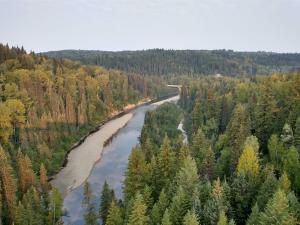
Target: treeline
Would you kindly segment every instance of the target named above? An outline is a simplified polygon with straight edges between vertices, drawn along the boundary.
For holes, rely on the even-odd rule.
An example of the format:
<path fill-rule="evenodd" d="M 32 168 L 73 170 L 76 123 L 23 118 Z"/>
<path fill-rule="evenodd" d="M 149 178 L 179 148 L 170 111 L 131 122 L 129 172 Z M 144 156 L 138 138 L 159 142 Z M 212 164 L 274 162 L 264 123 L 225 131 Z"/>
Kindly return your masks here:
<path fill-rule="evenodd" d="M 295 70 L 300 68 L 300 54 L 286 53 L 252 52 L 235 52 L 231 50 L 174 50 L 152 49 L 153 50 L 112 52 L 102 51 L 70 50 L 54 51 L 43 53 L 48 56 L 56 58 L 67 58 L 80 61 L 86 64 L 91 64 L 100 65 L 110 69 L 117 69 L 136 73 L 140 74 L 164 76 L 177 74 L 182 75 L 182 74 L 198 76 L 199 75 L 217 74 L 219 73 L 224 75 L 235 76 L 247 75 L 251 76 L 256 75 L 271 74 L 275 72 L 281 72 Z"/>
<path fill-rule="evenodd" d="M 208 78 L 187 81 L 183 87 L 179 104 L 184 111 L 185 127 L 189 135 L 189 144 L 185 145 L 172 139 L 179 139 L 177 134 L 170 139 L 167 135 L 163 140 L 160 129 L 168 131 L 164 126 L 171 121 L 179 123 L 177 113 L 169 113 L 164 116 L 164 123 L 156 121 L 155 115 L 152 126 L 149 119 L 145 125 L 144 135 L 148 138 L 141 138 L 141 146 L 134 148 L 130 156 L 124 184 L 124 201 L 117 201 L 109 187 L 103 189 L 100 215 L 105 225 L 132 225 L 136 224 L 147 225 L 197 225 L 201 224 L 210 225 L 232 225 L 236 224 L 257 225 L 295 225 L 300 223 L 300 155 L 300 73 L 293 74 L 277 74 L 267 77 L 258 77 L 254 79 L 245 79 L 223 78 L 216 79 Z M 163 106 L 150 114 L 159 114 L 175 106 Z M 159 133 L 163 141 L 159 149 L 155 147 L 157 143 L 156 138 Z M 88 224 L 96 224 L 96 221 Z"/>
<path fill-rule="evenodd" d="M 47 174 L 51 175 L 55 173 L 61 168 L 66 154 L 70 147 L 82 136 L 106 119 L 114 112 L 120 110 L 129 103 L 136 103 L 141 100 L 165 94 L 168 90 L 159 78 L 150 79 L 134 74 L 129 75 L 119 71 L 106 69 L 96 66 L 85 66 L 80 63 L 69 60 L 57 60 L 37 55 L 33 53 L 27 54 L 23 48 L 11 47 L 0 44 L 0 191 L 0 224 L 53 224 L 60 220 L 62 200 L 58 191 L 49 187 Z"/>

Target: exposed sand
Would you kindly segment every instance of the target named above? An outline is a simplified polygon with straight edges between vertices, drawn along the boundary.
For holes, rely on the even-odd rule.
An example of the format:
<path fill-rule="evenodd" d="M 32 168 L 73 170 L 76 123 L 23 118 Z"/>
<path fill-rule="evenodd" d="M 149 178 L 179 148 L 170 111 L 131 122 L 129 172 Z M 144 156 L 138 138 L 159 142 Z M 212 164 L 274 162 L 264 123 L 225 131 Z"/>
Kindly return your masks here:
<path fill-rule="evenodd" d="M 86 179 L 89 175 L 95 163 L 101 158 L 101 154 L 104 147 L 104 143 L 129 121 L 133 115 L 132 113 L 128 113 L 119 118 L 114 119 L 104 124 L 99 130 L 92 134 L 87 137 L 82 144 L 75 148 L 69 153 L 68 158 L 68 162 L 66 166 L 57 174 L 51 182 L 51 185 L 59 189 L 62 195 L 64 196 L 70 191 L 81 185 Z"/>
<path fill-rule="evenodd" d="M 111 120 L 103 125 L 100 129 L 86 138 L 83 143 L 75 148 L 69 153 L 67 165 L 56 175 L 52 178 L 55 178 L 51 181 L 51 185 L 59 189 L 64 198 L 67 194 L 67 193 L 76 188 L 80 186 L 87 178 L 92 170 L 94 165 L 97 161 L 101 159 L 102 152 L 104 147 L 104 143 L 111 137 L 121 128 L 125 126 L 128 121 L 132 118 L 133 114 L 129 112 L 121 117 Z M 157 102 L 151 104 L 157 106 L 167 102 L 175 102 L 179 100 L 179 95 Z M 135 107 L 135 105 L 128 105 L 127 110 Z M 143 104 L 142 102 L 137 105 Z"/>

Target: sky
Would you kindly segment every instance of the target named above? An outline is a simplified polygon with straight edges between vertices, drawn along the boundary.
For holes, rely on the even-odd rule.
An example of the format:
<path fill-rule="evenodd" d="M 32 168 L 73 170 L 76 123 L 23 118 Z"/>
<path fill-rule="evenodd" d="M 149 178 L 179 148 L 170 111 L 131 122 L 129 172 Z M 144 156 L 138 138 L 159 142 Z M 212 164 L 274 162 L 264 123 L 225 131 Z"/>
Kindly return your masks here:
<path fill-rule="evenodd" d="M 55 50 L 70 49 L 108 50 L 114 51 L 125 50 L 137 50 L 154 48 L 175 49 L 230 49 L 238 51 L 300 52 L 300 0 L 0 0 L 0 43 L 16 46 L 24 46 L 28 51 L 32 50 L 36 52 Z"/>

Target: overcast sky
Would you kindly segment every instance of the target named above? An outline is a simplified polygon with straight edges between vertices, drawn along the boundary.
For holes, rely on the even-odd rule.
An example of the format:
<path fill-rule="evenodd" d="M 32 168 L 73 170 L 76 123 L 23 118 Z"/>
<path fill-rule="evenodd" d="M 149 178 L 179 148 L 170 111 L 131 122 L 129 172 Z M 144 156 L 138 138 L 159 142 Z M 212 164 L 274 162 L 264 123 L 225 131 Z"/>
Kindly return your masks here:
<path fill-rule="evenodd" d="M 42 51 L 68 49 L 124 50 L 131 50 L 155 48 L 176 49 L 230 49 L 244 51 L 255 51 L 259 50 L 281 52 L 300 52 L 300 0 L 0 0 L 0 42 L 12 45 L 24 46 L 27 50 Z"/>

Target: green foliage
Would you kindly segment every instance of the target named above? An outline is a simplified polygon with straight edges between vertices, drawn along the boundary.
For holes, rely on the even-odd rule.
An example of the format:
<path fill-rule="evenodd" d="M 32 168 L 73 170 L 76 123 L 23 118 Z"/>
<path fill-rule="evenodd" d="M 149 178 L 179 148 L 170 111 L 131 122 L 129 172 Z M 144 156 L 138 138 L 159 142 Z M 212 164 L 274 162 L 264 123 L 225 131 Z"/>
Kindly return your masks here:
<path fill-rule="evenodd" d="M 113 69 L 118 69 L 136 73 L 152 75 L 158 75 L 162 76 L 178 74 L 215 74 L 220 73 L 233 76 L 240 75 L 245 75 L 268 74 L 278 71 L 286 70 L 286 67 L 291 68 L 299 68 L 300 55 L 291 53 L 287 54 L 272 53 L 266 52 L 235 52 L 231 50 L 174 50 L 152 49 L 150 50 L 113 52 L 80 50 L 72 50 L 54 51 L 43 53 L 48 56 L 58 58 L 67 58 L 80 61 L 84 63 L 100 65 Z"/>
<path fill-rule="evenodd" d="M 108 212 L 107 219 L 105 225 L 122 225 L 123 223 L 123 221 L 121 211 L 117 204 L 116 205 L 115 201 L 112 201 Z"/>
<path fill-rule="evenodd" d="M 147 225 L 149 221 L 149 219 L 146 215 L 147 206 L 145 205 L 141 194 L 138 193 L 135 197 L 135 198 L 130 216 L 129 217 L 129 223 L 128 221 L 127 225 Z"/>
<path fill-rule="evenodd" d="M 291 214 L 291 210 L 289 206 L 288 200 L 285 194 L 282 190 L 278 190 L 269 201 L 264 211 L 261 215 L 260 220 L 260 224 L 265 225 L 269 224 L 280 225 L 296 225 L 297 223 L 296 219 L 292 213 Z"/>
<path fill-rule="evenodd" d="M 101 197 L 101 202 L 99 210 L 99 215 L 103 222 L 104 225 L 106 222 L 106 221 L 110 207 L 113 201 L 115 201 L 114 191 L 110 189 L 108 183 L 105 181 L 104 185 L 103 185 Z"/>
<path fill-rule="evenodd" d="M 183 225 L 200 225 L 198 221 L 197 215 L 196 215 L 194 211 L 188 211 L 183 220 Z"/>

